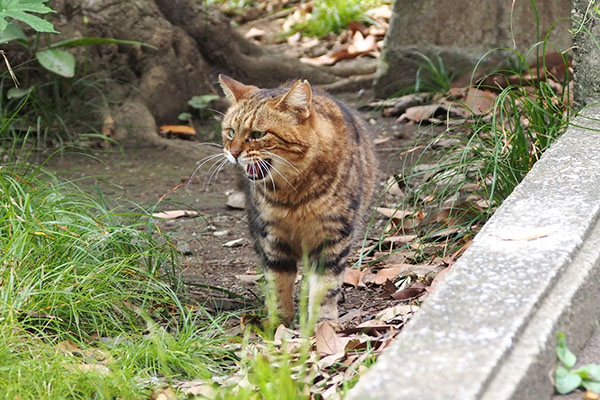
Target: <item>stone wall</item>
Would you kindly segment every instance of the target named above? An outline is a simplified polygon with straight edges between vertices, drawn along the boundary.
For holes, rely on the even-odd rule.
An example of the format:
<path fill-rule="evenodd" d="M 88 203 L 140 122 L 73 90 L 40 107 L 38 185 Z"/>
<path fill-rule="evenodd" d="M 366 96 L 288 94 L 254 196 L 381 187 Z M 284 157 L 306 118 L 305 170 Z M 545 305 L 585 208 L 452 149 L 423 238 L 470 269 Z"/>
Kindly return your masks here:
<path fill-rule="evenodd" d="M 548 43 L 552 51 L 568 49 L 571 45 L 570 26 L 571 0 L 539 0 L 535 2 L 537 6 L 540 26 L 540 37 L 536 31 L 536 16 L 530 0 L 514 0 L 514 8 L 511 0 L 480 0 L 476 2 L 465 0 L 395 0 L 394 11 L 378 68 L 375 84 L 377 95 L 387 96 L 414 82 L 416 70 L 420 59 L 415 55 L 416 51 L 427 55 L 440 54 L 447 68 L 457 74 L 469 71 L 487 51 L 501 47 L 514 49 L 524 55 L 541 37 L 541 41 L 550 27 L 557 21 L 556 25 L 551 29 Z M 507 50 L 503 52 L 493 52 L 492 58 L 504 58 L 511 52 Z"/>
<path fill-rule="evenodd" d="M 575 72 L 574 89 L 575 99 L 578 106 L 584 106 L 591 103 L 600 101 L 600 15 L 589 7 L 589 0 L 573 0 L 573 10 L 572 15 L 574 21 L 578 21 L 573 25 L 574 39 L 574 68 Z"/>

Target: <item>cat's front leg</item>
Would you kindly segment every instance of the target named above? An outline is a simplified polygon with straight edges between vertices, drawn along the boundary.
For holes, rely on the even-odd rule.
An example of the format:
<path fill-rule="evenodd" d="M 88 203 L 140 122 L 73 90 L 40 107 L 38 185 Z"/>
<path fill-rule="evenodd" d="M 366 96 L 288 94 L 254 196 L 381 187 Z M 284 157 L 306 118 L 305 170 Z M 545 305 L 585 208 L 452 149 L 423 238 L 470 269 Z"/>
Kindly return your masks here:
<path fill-rule="evenodd" d="M 293 320 L 295 312 L 294 297 L 294 285 L 297 272 L 297 268 L 296 261 L 288 260 L 284 261 L 274 260 L 269 260 L 268 257 L 265 261 L 265 274 L 267 282 L 267 291 L 265 299 L 268 313 L 274 312 L 275 307 L 279 318 L 285 325 L 289 327 Z"/>
<path fill-rule="evenodd" d="M 351 237 L 342 237 L 333 242 L 329 241 L 320 246 L 321 251 L 318 253 L 313 253 L 312 270 L 308 277 L 309 281 L 309 316 L 312 321 L 315 314 L 318 316 L 317 321 L 327 320 L 339 326 L 338 322 L 338 310 L 337 305 L 340 298 L 342 288 L 344 271 L 351 244 Z"/>
<path fill-rule="evenodd" d="M 331 269 L 327 270 L 322 270 L 312 271 L 309 275 L 309 320 L 314 321 L 317 315 L 317 321 L 328 321 L 338 328 L 338 309 L 337 305 L 339 301 L 341 293 L 343 280 L 343 268 L 341 273 L 336 269 Z"/>

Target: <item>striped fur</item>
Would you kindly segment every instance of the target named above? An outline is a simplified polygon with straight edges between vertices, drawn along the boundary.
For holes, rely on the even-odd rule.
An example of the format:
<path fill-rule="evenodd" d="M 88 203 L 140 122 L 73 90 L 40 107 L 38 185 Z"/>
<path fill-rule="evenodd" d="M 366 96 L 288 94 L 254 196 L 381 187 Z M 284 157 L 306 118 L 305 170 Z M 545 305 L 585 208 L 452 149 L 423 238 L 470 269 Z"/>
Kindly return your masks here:
<path fill-rule="evenodd" d="M 261 89 L 240 83 L 221 74 L 219 79 L 224 92 L 232 103 L 223 120 L 223 139 L 225 156 L 233 163 L 241 166 L 247 174 L 247 203 L 249 226 L 255 242 L 256 249 L 275 288 L 280 315 L 286 323 L 290 323 L 294 316 L 293 285 L 298 263 L 307 256 L 316 275 L 309 277 L 309 310 L 319 309 L 319 319 L 337 319 L 337 305 L 345 265 L 355 239 L 360 234 L 361 222 L 368 208 L 374 192 L 376 165 L 372 138 L 367 125 L 354 110 L 324 93 L 314 92 L 307 81 L 298 81 L 291 85 L 273 89 Z"/>

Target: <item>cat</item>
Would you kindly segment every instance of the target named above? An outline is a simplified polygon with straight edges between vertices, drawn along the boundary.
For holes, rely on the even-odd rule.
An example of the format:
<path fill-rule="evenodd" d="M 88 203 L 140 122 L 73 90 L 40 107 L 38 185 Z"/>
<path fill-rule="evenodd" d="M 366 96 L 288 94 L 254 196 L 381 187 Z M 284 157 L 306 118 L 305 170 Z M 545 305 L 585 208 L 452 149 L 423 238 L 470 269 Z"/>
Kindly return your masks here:
<path fill-rule="evenodd" d="M 377 165 L 372 136 L 368 125 L 356 112 L 341 102 L 318 90 L 314 90 L 307 80 L 299 80 L 292 84 L 272 89 L 264 89 L 244 84 L 224 75 L 219 75 L 219 82 L 230 105 L 222 120 L 222 133 L 224 156 L 233 164 L 240 166 L 245 172 L 245 186 L 249 228 L 266 275 L 275 292 L 279 317 L 288 326 L 292 323 L 294 315 L 294 284 L 297 274 L 297 264 L 307 258 L 314 273 L 308 274 L 308 298 L 310 318 L 318 309 L 318 320 L 329 320 L 336 325 L 338 318 L 337 305 L 341 290 L 346 262 L 372 199 L 375 187 Z"/>

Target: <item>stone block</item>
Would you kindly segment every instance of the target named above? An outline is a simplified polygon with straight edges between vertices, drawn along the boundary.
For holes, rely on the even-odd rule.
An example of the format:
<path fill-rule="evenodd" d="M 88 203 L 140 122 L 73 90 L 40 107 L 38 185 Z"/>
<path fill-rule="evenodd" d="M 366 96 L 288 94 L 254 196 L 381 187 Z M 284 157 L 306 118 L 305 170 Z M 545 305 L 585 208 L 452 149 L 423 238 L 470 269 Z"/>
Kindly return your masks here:
<path fill-rule="evenodd" d="M 380 96 L 388 96 L 414 82 L 419 59 L 414 52 L 420 52 L 427 55 L 439 54 L 449 70 L 459 74 L 469 71 L 489 50 L 502 48 L 506 50 L 492 52 L 490 58 L 503 59 L 510 55 L 512 49 L 524 55 L 539 41 L 543 40 L 550 27 L 549 45 L 550 51 L 565 50 L 571 46 L 570 22 L 571 0 L 536 1 L 538 13 L 540 28 L 539 36 L 536 27 L 536 14 L 529 0 L 516 0 L 511 8 L 512 1 L 482 0 L 475 3 L 467 0 L 446 0 L 442 1 L 430 0 L 395 0 L 393 14 L 376 74 L 375 83 L 376 93 Z M 535 51 L 530 54 L 535 59 Z"/>

